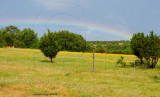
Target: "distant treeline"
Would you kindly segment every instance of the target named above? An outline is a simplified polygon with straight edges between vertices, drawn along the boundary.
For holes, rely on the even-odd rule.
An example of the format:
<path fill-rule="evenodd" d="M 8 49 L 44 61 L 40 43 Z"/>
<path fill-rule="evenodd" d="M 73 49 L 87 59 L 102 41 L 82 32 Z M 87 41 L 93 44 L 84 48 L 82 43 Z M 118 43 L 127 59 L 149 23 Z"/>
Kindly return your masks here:
<path fill-rule="evenodd" d="M 130 41 L 128 40 L 124 41 L 126 40 L 121 40 L 119 41 L 87 41 L 87 42 L 92 48 L 93 49 L 96 51 L 94 52 L 103 53 L 118 54 L 133 54 L 133 52 L 131 48 L 130 47 Z"/>
<path fill-rule="evenodd" d="M 61 51 L 69 51 L 86 52 L 90 52 L 93 50 L 96 52 L 101 53 L 105 53 L 122 54 L 132 54 L 132 51 L 130 47 L 130 41 L 93 41 L 87 41 L 80 35 L 72 33 L 68 31 L 64 30 L 65 31 L 53 32 L 58 34 L 55 34 L 55 38 L 57 42 L 61 47 Z M 35 31 L 29 28 L 25 28 L 22 30 L 21 31 L 18 27 L 11 25 L 0 29 L 0 47 L 7 47 L 24 48 L 33 48 L 38 49 L 39 47 L 39 39 L 37 35 L 37 33 L 33 32 Z"/>
<path fill-rule="evenodd" d="M 25 28 L 22 30 L 21 30 L 17 27 L 12 25 L 10 26 L 6 26 L 8 27 L 2 28 L 0 30 L 0 47 L 3 48 L 7 47 L 18 48 L 32 48 L 39 49 L 39 44 L 40 40 L 37 36 L 37 35 L 33 30 L 29 28 Z M 63 31 L 54 32 L 53 39 L 55 40 L 52 40 L 53 42 L 56 41 L 56 42 L 60 47 L 61 48 L 60 51 L 65 51 L 82 52 L 90 52 L 91 50 L 91 46 L 87 44 L 86 40 L 80 35 L 73 33 L 70 32 L 66 30 L 61 30 Z M 48 28 L 48 32 L 50 32 L 49 30 Z M 41 38 L 43 38 L 42 36 Z"/>
<path fill-rule="evenodd" d="M 25 28 L 22 30 L 19 29 L 19 28 L 12 25 L 10 26 L 6 26 L 8 27 L 2 28 L 0 30 L 0 47 L 8 47 L 23 48 L 38 48 L 38 42 L 39 40 L 36 33 L 35 34 L 34 30 L 32 30 L 29 28 Z"/>

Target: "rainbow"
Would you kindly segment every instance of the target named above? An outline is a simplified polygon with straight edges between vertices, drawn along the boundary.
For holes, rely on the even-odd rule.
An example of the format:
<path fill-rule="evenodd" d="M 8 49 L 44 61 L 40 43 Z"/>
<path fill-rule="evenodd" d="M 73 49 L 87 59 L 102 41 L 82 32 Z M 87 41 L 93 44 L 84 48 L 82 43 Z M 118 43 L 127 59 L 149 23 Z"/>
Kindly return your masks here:
<path fill-rule="evenodd" d="M 129 32 L 125 31 L 124 32 L 122 31 L 117 30 L 113 28 L 100 25 L 93 24 L 89 23 L 83 23 L 79 21 L 72 21 L 74 22 L 64 20 L 58 21 L 53 21 L 55 22 L 43 20 L 38 21 L 38 20 L 11 20 L 12 21 L 4 22 L 5 23 L 1 22 L 0 25 L 0 27 L 4 27 L 10 25 L 14 25 L 20 28 L 21 30 L 21 28 L 25 28 L 29 27 L 34 29 L 35 30 L 34 28 L 39 27 L 46 27 L 45 30 L 48 28 L 53 27 L 53 28 L 56 27 L 69 27 L 73 28 L 82 29 L 86 31 L 87 32 L 85 33 L 90 32 L 90 34 L 93 32 L 95 32 L 99 34 L 103 34 L 104 38 L 106 36 L 110 36 L 114 37 L 114 40 L 118 39 L 123 40 L 129 40 L 131 38 L 131 34 Z M 66 29 L 60 29 L 63 30 L 68 30 Z"/>

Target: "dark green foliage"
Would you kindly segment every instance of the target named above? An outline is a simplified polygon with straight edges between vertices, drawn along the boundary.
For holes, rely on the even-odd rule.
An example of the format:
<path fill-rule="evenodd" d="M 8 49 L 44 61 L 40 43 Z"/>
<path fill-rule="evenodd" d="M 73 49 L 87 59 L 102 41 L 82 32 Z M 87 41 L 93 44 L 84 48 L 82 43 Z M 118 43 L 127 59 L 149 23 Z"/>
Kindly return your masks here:
<path fill-rule="evenodd" d="M 26 29 L 27 28 L 23 29 L 22 34 L 22 40 L 24 44 L 24 48 L 38 48 L 38 40 L 37 35 L 34 31 L 34 30 L 29 29 L 31 28 Z"/>
<path fill-rule="evenodd" d="M 136 55 L 141 61 L 141 65 L 142 63 L 142 61 L 145 51 L 144 51 L 146 47 L 144 46 L 146 46 L 145 41 L 146 40 L 144 34 L 145 33 L 141 33 L 137 32 L 139 33 L 133 35 L 131 39 L 131 47 L 133 51 L 134 55 Z"/>
<path fill-rule="evenodd" d="M 96 48 L 95 51 L 97 53 L 105 53 L 105 48 Z"/>
<path fill-rule="evenodd" d="M 4 28 L 1 28 L 0 33 L 0 47 L 11 46 L 13 46 L 17 48 L 38 48 L 38 41 L 37 34 L 33 33 L 35 32 L 29 28 L 27 30 L 26 28 L 22 31 L 21 32 L 19 28 L 12 25 L 10 26 L 8 26 Z"/>
<path fill-rule="evenodd" d="M 124 57 L 122 55 L 121 58 L 117 60 L 116 64 L 121 64 L 122 67 L 125 67 L 126 66 L 126 62 L 124 61 Z"/>
<path fill-rule="evenodd" d="M 104 47 L 100 44 L 98 44 L 97 43 L 96 48 L 102 48 Z"/>
<path fill-rule="evenodd" d="M 18 47 L 18 48 L 22 46 L 23 44 L 21 40 L 22 40 L 22 34 L 19 28 L 12 25 L 10 26 L 5 27 L 5 29 L 2 29 L 5 40 L 7 44 L 7 46 L 13 46 Z"/>
<path fill-rule="evenodd" d="M 158 76 L 154 76 L 153 79 L 155 80 L 159 80 L 160 78 Z"/>
<path fill-rule="evenodd" d="M 92 52 L 90 51 L 94 49 L 87 43 L 86 44 L 86 48 L 85 52 Z"/>
<path fill-rule="evenodd" d="M 143 65 L 146 65 L 143 67 L 151 68 L 155 68 L 156 65 L 160 56 L 160 39 L 155 33 L 154 35 L 152 30 L 150 33 L 151 34 L 146 36 L 142 33 L 139 33 L 139 31 L 136 35 L 135 33 L 131 39 L 131 47 L 135 55 L 140 59 L 140 63 Z"/>
<path fill-rule="evenodd" d="M 81 52 L 90 51 L 91 47 L 86 43 L 86 41 L 81 35 L 75 34 L 65 30 L 61 30 L 63 31 L 55 32 L 56 38 L 58 45 L 62 46 L 61 47 L 61 50 L 64 51 L 68 51 Z"/>
<path fill-rule="evenodd" d="M 43 52 L 45 56 L 50 58 L 51 60 L 52 63 L 52 58 L 55 58 L 57 54 L 60 50 L 60 46 L 58 44 L 56 40 L 56 36 L 55 33 L 51 32 L 48 30 L 48 34 L 44 34 L 41 38 L 39 44 L 39 49 Z"/>
<path fill-rule="evenodd" d="M 154 36 L 153 31 L 151 31 L 149 36 L 148 39 L 147 38 L 149 44 L 146 50 L 146 52 L 145 59 L 149 61 L 150 63 L 150 68 L 155 68 L 156 65 L 160 56 L 160 38 L 155 34 Z"/>
<path fill-rule="evenodd" d="M 134 67 L 144 68 L 148 68 L 148 66 L 144 64 L 148 63 L 145 61 L 144 60 L 142 65 L 141 62 L 138 58 L 137 60 L 134 61 L 136 62 L 130 62 L 131 66 Z"/>
<path fill-rule="evenodd" d="M 7 45 L 7 44 L 5 40 L 5 37 L 3 36 L 5 36 L 3 31 L 0 29 L 0 47 L 8 46 Z"/>
<path fill-rule="evenodd" d="M 153 80 L 158 83 L 159 82 L 160 78 L 159 76 L 153 76 Z"/>

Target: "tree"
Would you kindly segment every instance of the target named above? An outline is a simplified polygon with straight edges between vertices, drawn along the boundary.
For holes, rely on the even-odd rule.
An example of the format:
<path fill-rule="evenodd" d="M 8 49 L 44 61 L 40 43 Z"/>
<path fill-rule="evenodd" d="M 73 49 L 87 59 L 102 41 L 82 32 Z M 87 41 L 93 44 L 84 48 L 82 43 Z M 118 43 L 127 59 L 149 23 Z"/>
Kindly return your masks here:
<path fill-rule="evenodd" d="M 141 62 L 139 63 L 147 65 L 147 68 L 155 68 L 156 65 L 160 56 L 160 40 L 159 36 L 155 35 L 157 34 L 152 34 L 155 32 L 151 31 L 150 30 L 150 35 L 144 36 L 144 34 L 143 33 L 139 33 L 138 31 L 138 33 L 133 35 L 131 39 L 131 47 L 135 55 L 139 58 Z M 144 58 L 146 62 L 143 62 L 143 60 Z"/>
<path fill-rule="evenodd" d="M 48 28 L 48 34 L 44 34 L 41 38 L 39 43 L 39 47 L 42 52 L 43 52 L 45 56 L 50 58 L 52 63 L 52 58 L 55 58 L 57 54 L 60 50 L 60 47 L 57 42 L 55 38 L 55 36 L 56 38 L 55 33 L 51 32 L 50 31 Z"/>
<path fill-rule="evenodd" d="M 22 35 L 20 29 L 17 29 L 19 28 L 12 25 L 6 27 L 4 27 L 6 28 L 2 30 L 4 35 L 4 38 L 8 46 L 10 46 L 21 47 L 23 44 L 21 40 L 22 40 Z"/>
<path fill-rule="evenodd" d="M 152 62 L 149 63 L 151 63 L 150 66 L 150 68 L 155 68 L 156 65 L 160 56 L 160 39 L 156 34 L 152 34 L 155 32 L 151 31 L 150 30 L 149 41 L 150 39 L 149 43 L 148 47 L 149 45 L 148 50 L 148 54 L 150 57 L 149 59 L 147 55 L 147 58 L 145 59 L 147 59 Z"/>
<path fill-rule="evenodd" d="M 33 31 L 35 30 L 31 30 L 29 27 L 28 29 L 24 28 L 22 32 L 22 40 L 25 48 L 38 48 L 38 39 L 37 34 Z"/>
<path fill-rule="evenodd" d="M 63 51 L 67 50 L 65 51 L 70 51 L 83 52 L 87 50 L 87 48 L 91 48 L 86 46 L 88 45 L 87 44 L 86 41 L 81 35 L 75 34 L 65 30 L 61 30 L 63 31 L 55 32 L 54 32 L 56 36 L 56 39 L 58 43 L 61 47 L 62 52 Z"/>
<path fill-rule="evenodd" d="M 102 48 L 104 47 L 100 44 L 98 44 L 97 43 L 96 48 Z"/>
<path fill-rule="evenodd" d="M 137 34 L 133 34 L 132 38 L 131 39 L 131 47 L 133 51 L 134 55 L 136 55 L 140 60 L 142 65 L 143 62 L 143 59 L 145 46 L 146 41 L 145 43 L 145 37 L 143 31 L 142 33 L 138 32 Z"/>
<path fill-rule="evenodd" d="M 7 44 L 5 40 L 3 31 L 0 29 L 0 47 L 6 46 Z"/>

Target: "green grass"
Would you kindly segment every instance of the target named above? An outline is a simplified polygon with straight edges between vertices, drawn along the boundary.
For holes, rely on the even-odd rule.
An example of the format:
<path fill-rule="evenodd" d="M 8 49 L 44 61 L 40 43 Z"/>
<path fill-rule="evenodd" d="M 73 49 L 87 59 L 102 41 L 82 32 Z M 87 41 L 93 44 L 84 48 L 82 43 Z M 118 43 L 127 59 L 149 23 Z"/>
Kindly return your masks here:
<path fill-rule="evenodd" d="M 123 56 L 128 65 L 130 65 L 129 62 L 133 61 L 137 58 L 135 56 L 110 54 L 95 54 L 95 66 L 96 72 L 92 72 L 92 53 L 63 52 L 59 52 L 53 63 L 50 63 L 50 60 L 43 55 L 39 50 L 33 49 L 0 49 L 0 96 L 3 97 L 21 97 L 35 96 L 34 94 L 52 94 L 57 93 L 57 95 L 53 95 L 51 96 L 64 97 L 62 96 L 71 97 L 104 97 L 108 96 L 113 97 L 113 96 L 124 97 L 129 97 L 127 96 L 133 97 L 137 96 L 138 97 L 143 97 L 145 96 L 150 97 L 154 97 L 154 96 L 158 97 L 160 94 L 160 70 L 159 61 L 155 69 L 141 69 L 128 66 L 124 68 L 116 65 L 116 60 Z M 42 95 L 40 96 L 46 96 Z"/>

